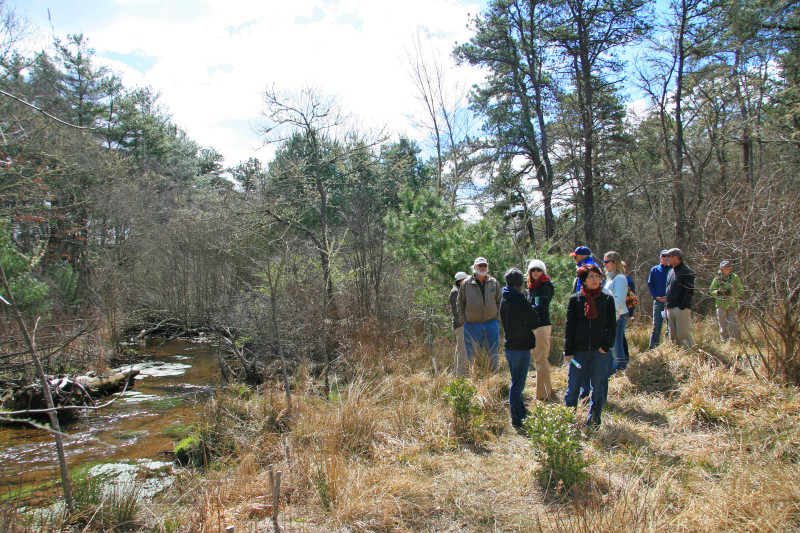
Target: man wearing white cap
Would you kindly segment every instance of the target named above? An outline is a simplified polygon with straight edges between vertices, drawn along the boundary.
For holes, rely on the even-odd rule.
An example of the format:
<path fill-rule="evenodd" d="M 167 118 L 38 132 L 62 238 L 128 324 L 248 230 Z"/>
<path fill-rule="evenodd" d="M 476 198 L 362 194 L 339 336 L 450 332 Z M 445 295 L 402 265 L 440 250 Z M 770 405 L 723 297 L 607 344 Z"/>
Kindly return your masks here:
<path fill-rule="evenodd" d="M 457 302 L 457 311 L 459 319 L 464 325 L 464 336 L 466 351 L 466 360 L 463 366 L 459 364 L 456 370 L 456 375 L 463 375 L 466 371 L 466 366 L 471 363 L 477 350 L 485 350 L 489 357 L 490 367 L 495 371 L 498 367 L 499 335 L 499 310 L 502 297 L 500 284 L 496 279 L 488 275 L 488 261 L 482 257 L 477 257 L 473 264 L 473 275 L 466 278 L 460 285 Z"/>
<path fill-rule="evenodd" d="M 455 283 L 449 296 L 451 311 L 453 318 L 453 327 L 456 343 L 454 365 L 456 371 L 461 367 L 465 367 L 467 355 L 465 347 L 464 336 L 464 322 L 459 318 L 457 304 L 459 289 L 464 279 L 470 276 L 464 272 L 459 272 L 454 275 Z"/>

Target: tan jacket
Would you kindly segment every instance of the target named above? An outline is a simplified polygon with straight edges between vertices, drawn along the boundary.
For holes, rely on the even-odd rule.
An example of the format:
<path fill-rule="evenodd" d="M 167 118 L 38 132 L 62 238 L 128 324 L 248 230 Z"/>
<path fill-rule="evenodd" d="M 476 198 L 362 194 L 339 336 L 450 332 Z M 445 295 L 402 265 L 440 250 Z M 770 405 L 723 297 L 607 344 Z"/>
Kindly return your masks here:
<path fill-rule="evenodd" d="M 458 315 L 461 322 L 481 323 L 498 318 L 500 304 L 502 296 L 500 284 L 495 278 L 488 276 L 484 283 L 485 301 L 478 282 L 474 275 L 465 279 L 461 284 L 458 295 L 457 306 Z"/>

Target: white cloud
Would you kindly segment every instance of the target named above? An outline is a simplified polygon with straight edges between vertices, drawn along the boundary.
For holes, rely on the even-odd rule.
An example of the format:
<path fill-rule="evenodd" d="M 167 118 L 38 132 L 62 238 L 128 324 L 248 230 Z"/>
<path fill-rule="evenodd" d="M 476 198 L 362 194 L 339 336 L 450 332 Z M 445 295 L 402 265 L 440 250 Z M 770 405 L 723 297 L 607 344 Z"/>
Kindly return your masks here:
<path fill-rule="evenodd" d="M 57 35 L 83 32 L 99 57 L 139 53 L 153 58 L 153 67 L 142 75 L 119 61 L 111 62 L 128 87 L 147 84 L 159 91 L 175 122 L 201 145 L 214 147 L 225 155 L 228 166 L 257 155 L 260 138 L 247 124 L 255 124 L 262 108 L 261 91 L 272 84 L 281 89 L 293 89 L 312 84 L 327 94 L 338 97 L 344 108 L 370 122 L 389 125 L 390 129 L 421 139 L 422 133 L 415 135 L 408 117 L 420 112 L 403 62 L 417 28 L 424 27 L 437 38 L 444 55 L 456 44 L 469 38 L 467 13 L 476 14 L 485 0 L 472 3 L 449 0 L 409 0 L 402 2 L 367 0 L 309 0 L 291 3 L 238 0 L 181 3 L 119 0 L 115 3 L 97 2 L 104 7 L 93 14 L 66 6 L 50 8 Z M 33 17 L 39 17 L 41 27 L 50 27 L 45 17 L 41 22 L 44 0 L 30 0 L 24 9 Z"/>

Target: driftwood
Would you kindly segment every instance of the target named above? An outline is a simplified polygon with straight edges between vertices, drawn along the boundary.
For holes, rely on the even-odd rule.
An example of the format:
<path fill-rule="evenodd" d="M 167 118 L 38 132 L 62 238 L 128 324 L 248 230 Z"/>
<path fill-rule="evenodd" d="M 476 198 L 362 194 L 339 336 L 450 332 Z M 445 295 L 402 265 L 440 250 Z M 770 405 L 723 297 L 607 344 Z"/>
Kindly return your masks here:
<path fill-rule="evenodd" d="M 139 373 L 139 369 L 134 367 L 126 371 L 119 372 L 109 376 L 80 376 L 75 378 L 75 382 L 85 388 L 91 395 L 96 396 L 110 395 L 122 389 L 127 381 L 129 386 L 133 385 L 133 380 Z"/>
<path fill-rule="evenodd" d="M 73 407 L 92 406 L 96 405 L 94 399 L 112 394 L 132 385 L 135 377 L 140 372 L 135 368 L 108 376 L 81 376 L 73 378 L 64 375 L 47 377 L 55 406 L 61 416 L 74 416 L 79 412 Z M 40 381 L 23 378 L 16 380 L 10 379 L 0 380 L 0 408 L 7 412 L 41 411 L 47 407 Z"/>

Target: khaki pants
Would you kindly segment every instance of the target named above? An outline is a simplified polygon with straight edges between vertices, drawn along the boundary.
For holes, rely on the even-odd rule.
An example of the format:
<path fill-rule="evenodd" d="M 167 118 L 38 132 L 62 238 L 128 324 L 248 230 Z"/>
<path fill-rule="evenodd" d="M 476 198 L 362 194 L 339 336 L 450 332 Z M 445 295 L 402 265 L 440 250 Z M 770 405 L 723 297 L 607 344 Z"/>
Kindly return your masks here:
<path fill-rule="evenodd" d="M 466 348 L 464 338 L 464 325 L 454 329 L 455 340 L 456 339 L 454 370 L 456 376 L 463 376 L 466 374 L 468 367 L 468 362 Z"/>
<path fill-rule="evenodd" d="M 693 345 L 693 341 L 691 335 L 691 313 L 690 309 L 684 309 L 682 310 L 677 307 L 667 308 L 668 331 L 670 340 L 679 345 L 690 349 Z"/>
<path fill-rule="evenodd" d="M 737 310 L 735 309 L 716 308 L 720 334 L 722 341 L 735 340 L 738 336 L 738 323 Z"/>
<path fill-rule="evenodd" d="M 551 345 L 550 341 L 552 326 L 548 325 L 534 329 L 534 333 L 536 340 L 536 345 L 533 351 L 533 356 L 536 373 L 536 395 L 537 399 L 546 399 L 552 394 L 552 387 L 550 375 L 550 368 L 548 359 Z"/>

